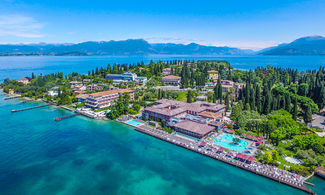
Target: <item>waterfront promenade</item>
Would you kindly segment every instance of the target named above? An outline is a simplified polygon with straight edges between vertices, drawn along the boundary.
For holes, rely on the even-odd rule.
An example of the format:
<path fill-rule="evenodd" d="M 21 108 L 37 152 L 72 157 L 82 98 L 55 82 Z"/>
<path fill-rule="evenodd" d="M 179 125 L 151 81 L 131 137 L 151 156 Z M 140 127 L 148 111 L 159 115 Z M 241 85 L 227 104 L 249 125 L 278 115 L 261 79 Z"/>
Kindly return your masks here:
<path fill-rule="evenodd" d="M 315 194 L 310 189 L 304 186 L 305 178 L 296 174 L 283 170 L 273 166 L 263 164 L 259 162 L 255 162 L 255 161 L 250 164 L 248 164 L 227 156 L 225 153 L 218 153 L 216 148 L 208 150 L 204 148 L 200 148 L 198 143 L 176 136 L 170 134 L 164 131 L 159 130 L 144 125 L 140 125 L 142 126 L 135 127 L 135 130 L 149 135 L 182 147 L 215 159 L 240 168 L 251 172 L 268 178 L 273 180 L 287 185 L 303 191 L 310 194 Z"/>

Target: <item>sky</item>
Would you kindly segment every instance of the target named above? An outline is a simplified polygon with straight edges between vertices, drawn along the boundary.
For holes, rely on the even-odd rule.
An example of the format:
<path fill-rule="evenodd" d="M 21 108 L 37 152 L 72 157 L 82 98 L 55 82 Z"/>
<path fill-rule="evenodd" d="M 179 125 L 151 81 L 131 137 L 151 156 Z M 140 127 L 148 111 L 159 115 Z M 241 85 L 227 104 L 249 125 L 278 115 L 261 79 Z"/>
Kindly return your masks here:
<path fill-rule="evenodd" d="M 155 1 L 131 0 L 35 0 L 0 0 L 0 43 L 8 43 L 12 44 L 23 43 L 37 43 L 41 42 L 52 43 L 77 43 L 87 41 L 101 41 L 135 39 L 144 39 L 151 43 L 179 43 L 188 44 L 193 42 L 205 45 L 236 47 L 255 50 L 283 43 L 287 43 L 304 36 L 318 35 L 325 36 L 325 0 L 199 0 L 192 1 L 174 0 Z"/>

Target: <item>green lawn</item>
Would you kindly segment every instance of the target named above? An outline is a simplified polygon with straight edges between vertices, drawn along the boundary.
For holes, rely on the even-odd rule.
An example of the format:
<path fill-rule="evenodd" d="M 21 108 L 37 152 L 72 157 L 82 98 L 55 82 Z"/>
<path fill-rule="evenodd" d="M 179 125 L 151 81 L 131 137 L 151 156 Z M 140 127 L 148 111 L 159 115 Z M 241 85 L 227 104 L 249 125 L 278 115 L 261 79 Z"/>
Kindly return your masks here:
<path fill-rule="evenodd" d="M 186 102 L 187 100 L 187 92 L 179 92 L 178 97 L 176 99 L 177 101 L 181 101 Z"/>

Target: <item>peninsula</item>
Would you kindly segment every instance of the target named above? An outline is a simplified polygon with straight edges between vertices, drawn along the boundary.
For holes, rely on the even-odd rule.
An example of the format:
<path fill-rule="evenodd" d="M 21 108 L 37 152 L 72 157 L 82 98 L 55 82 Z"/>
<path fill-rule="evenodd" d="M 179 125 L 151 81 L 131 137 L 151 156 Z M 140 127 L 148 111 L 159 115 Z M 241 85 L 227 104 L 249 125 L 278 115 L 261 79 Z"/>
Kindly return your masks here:
<path fill-rule="evenodd" d="M 234 69 L 227 61 L 211 61 L 205 60 L 197 61 L 173 60 L 173 61 L 130 64 L 113 64 L 91 70 L 86 74 L 80 74 L 76 72 L 66 75 L 59 73 L 44 75 L 28 75 L 18 80 L 5 79 L 1 85 L 3 91 L 13 98 L 24 98 L 30 100 L 40 100 L 76 112 L 74 115 L 59 118 L 58 121 L 81 114 L 96 119 L 115 120 L 131 126 L 138 131 L 249 171 L 301 190 L 308 193 L 313 193 L 307 186 L 305 181 L 313 172 L 316 167 L 325 166 L 324 149 L 325 140 L 324 136 L 324 125 L 315 121 L 324 120 L 325 92 L 325 68 L 314 71 L 298 72 L 298 70 L 269 67 L 246 71 Z"/>

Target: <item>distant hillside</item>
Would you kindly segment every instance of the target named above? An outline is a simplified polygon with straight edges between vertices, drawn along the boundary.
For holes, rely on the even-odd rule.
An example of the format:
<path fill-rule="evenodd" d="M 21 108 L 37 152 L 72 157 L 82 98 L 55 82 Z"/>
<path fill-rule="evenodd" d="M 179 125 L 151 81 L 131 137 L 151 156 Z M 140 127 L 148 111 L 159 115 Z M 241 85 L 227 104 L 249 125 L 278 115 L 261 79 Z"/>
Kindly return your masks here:
<path fill-rule="evenodd" d="M 187 45 L 181 44 L 166 43 L 151 44 L 144 40 L 140 39 L 130 39 L 123 41 L 108 41 L 94 42 L 92 41 L 75 44 L 34 44 L 22 45 L 24 44 L 16 45 L 0 45 L 0 55 L 67 55 L 71 54 L 72 55 L 133 55 L 144 54 L 142 55 L 151 54 L 168 54 L 191 55 L 195 54 L 200 55 L 238 55 L 251 54 L 254 52 L 250 50 L 244 50 L 236 48 L 226 47 L 205 46 L 193 43 Z"/>
<path fill-rule="evenodd" d="M 281 44 L 275 47 L 267 48 L 260 51 L 258 53 L 262 55 L 325 55 L 325 37 L 319 36 L 308 36 L 310 37 L 306 37 L 300 38 L 288 44 Z"/>

